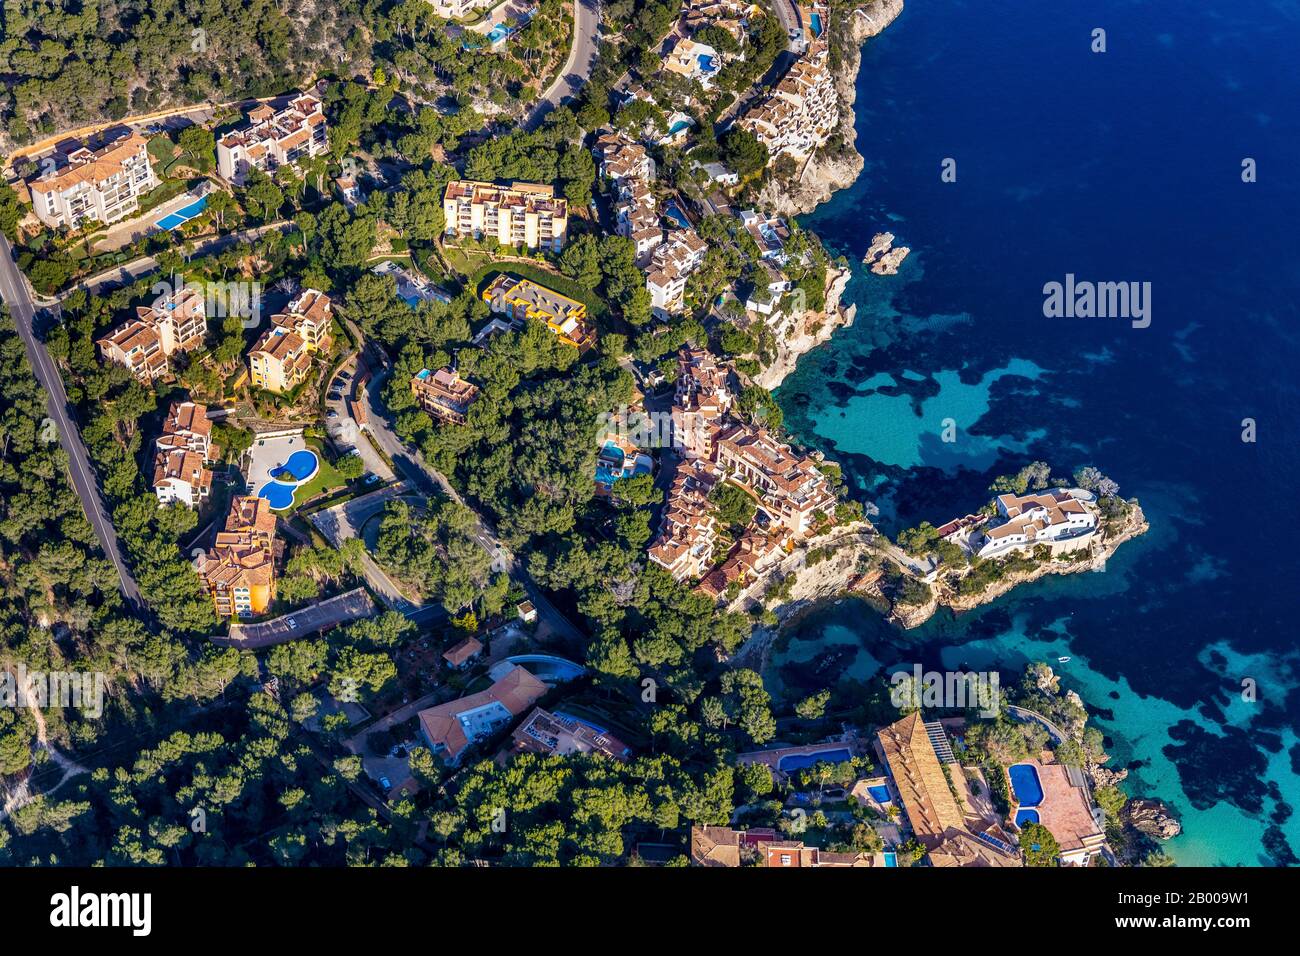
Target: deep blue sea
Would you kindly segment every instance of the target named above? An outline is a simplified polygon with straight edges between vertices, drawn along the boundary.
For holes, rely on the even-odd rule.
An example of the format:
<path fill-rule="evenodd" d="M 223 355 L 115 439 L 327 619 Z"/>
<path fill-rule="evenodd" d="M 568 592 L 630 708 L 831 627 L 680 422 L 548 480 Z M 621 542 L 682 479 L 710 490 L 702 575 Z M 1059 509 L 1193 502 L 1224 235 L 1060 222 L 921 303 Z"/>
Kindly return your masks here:
<path fill-rule="evenodd" d="M 1296 863 L 1300 852 L 1300 632 L 1296 626 L 1300 573 L 1296 481 L 1300 474 L 1300 241 L 1300 4 L 1291 0 L 1222 4 L 1016 0 L 1002 3 L 909 0 L 901 18 L 865 47 L 858 83 L 857 144 L 867 163 L 860 179 L 802 221 L 856 265 L 846 298 L 859 306 L 856 322 L 803 360 L 777 393 L 793 434 L 841 462 L 858 496 L 880 507 L 879 525 L 890 534 L 925 519 L 937 524 L 983 505 L 991 478 L 1043 458 L 1061 474 L 1094 463 L 1140 500 L 1153 527 L 1123 548 L 1102 572 L 1039 581 L 965 617 L 943 614 L 916 631 L 899 633 L 849 602 L 811 615 L 772 671 L 843 644 L 844 675 L 858 677 L 911 662 L 1018 670 L 1029 659 L 1047 660 L 1089 704 L 1133 795 L 1160 795 L 1180 813 L 1186 831 L 1166 847 L 1181 865 Z M 1045 318 L 1043 286 L 1069 274 L 1081 280 L 1151 282 L 1150 326 L 1139 329 L 1123 318 Z M 882 229 L 913 250 L 897 277 L 876 277 L 857 265 L 873 232 Z M 1106 52 L 1092 53 L 1094 27 L 1106 30 Z M 956 182 L 941 181 L 944 160 L 956 160 Z M 1257 182 L 1242 182 L 1246 158 L 1255 160 Z M 1256 441 L 1243 441 L 1244 419 L 1255 421 Z M 1241 699 L 1246 679 L 1257 688 L 1254 702 Z M 949 418 L 957 441 L 941 440 Z"/>

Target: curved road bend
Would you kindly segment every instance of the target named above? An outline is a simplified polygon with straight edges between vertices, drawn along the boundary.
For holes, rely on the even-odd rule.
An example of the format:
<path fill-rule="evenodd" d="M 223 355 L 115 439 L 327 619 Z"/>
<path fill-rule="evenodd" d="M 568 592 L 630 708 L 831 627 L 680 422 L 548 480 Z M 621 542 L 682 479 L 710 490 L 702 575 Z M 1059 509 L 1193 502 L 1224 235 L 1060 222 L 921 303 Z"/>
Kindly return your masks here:
<path fill-rule="evenodd" d="M 8 306 L 38 381 L 47 393 L 49 414 L 57 426 L 60 442 L 68 456 L 70 479 L 104 552 L 112 562 L 118 575 L 121 593 L 135 609 L 141 610 L 139 590 L 122 558 L 118 540 L 99 493 L 96 478 L 78 430 L 69 413 L 67 396 L 60 376 L 42 343 L 37 340 L 33 328 L 35 309 L 31 288 L 16 266 L 9 241 L 0 235 L 0 295 Z"/>
<path fill-rule="evenodd" d="M 597 55 L 597 35 L 600 19 L 599 0 L 574 0 L 574 38 L 569 54 L 558 76 L 534 106 L 522 125 L 526 131 L 535 130 L 549 112 L 577 93 L 585 83 L 595 63 Z"/>

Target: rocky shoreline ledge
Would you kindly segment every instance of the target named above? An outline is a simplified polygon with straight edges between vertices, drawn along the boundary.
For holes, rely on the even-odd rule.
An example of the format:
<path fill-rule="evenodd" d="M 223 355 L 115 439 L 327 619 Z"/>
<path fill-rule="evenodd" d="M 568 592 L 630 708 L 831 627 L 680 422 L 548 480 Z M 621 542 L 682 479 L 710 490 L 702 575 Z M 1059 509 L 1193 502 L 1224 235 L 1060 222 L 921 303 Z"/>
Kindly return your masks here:
<path fill-rule="evenodd" d="M 755 383 L 769 390 L 776 389 L 796 367 L 800 357 L 829 340 L 837 329 L 851 326 L 856 315 L 856 304 L 843 307 L 839 304 L 852 273 L 850 269 L 837 269 L 833 267 L 828 270 L 825 309 L 819 313 L 797 314 L 783 317 L 781 324 L 773 327 L 777 344 L 776 358 L 754 378 Z"/>

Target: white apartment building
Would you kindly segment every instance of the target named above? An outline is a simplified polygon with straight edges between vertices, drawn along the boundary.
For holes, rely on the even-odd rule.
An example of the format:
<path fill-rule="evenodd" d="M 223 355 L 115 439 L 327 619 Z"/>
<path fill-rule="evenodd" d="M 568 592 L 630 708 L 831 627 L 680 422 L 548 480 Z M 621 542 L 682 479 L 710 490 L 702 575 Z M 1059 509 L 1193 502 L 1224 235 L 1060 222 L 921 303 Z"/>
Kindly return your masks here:
<path fill-rule="evenodd" d="M 255 168 L 269 173 L 280 166 L 325 153 L 328 149 L 327 127 L 320 99 L 312 94 L 299 92 L 279 111 L 268 104 L 261 104 L 246 114 L 244 124 L 218 139 L 216 150 L 219 175 L 236 185 L 243 185 L 250 171 Z"/>
<path fill-rule="evenodd" d="M 445 19 L 463 19 L 476 10 L 492 7 L 497 0 L 427 0 L 436 16 Z"/>
<path fill-rule="evenodd" d="M 740 121 L 741 127 L 750 131 L 767 147 L 771 161 L 786 153 L 797 161 L 804 161 L 829 139 L 839 124 L 838 98 L 828 62 L 828 52 L 825 42 L 813 43 L 808 53 L 791 67 L 787 74 L 758 106 L 747 111 Z"/>
<path fill-rule="evenodd" d="M 153 487 L 160 504 L 179 503 L 193 509 L 209 497 L 213 475 L 207 464 L 216 459 L 218 449 L 211 441 L 212 422 L 208 419 L 206 406 L 191 402 L 179 402 L 172 405 L 164 422 L 162 433 L 156 441 L 155 464 Z"/>
<path fill-rule="evenodd" d="M 35 214 L 41 222 L 53 228 L 65 227 L 75 228 L 84 221 L 110 223 L 126 217 L 138 210 L 139 198 L 159 184 L 148 158 L 146 137 L 132 133 L 93 150 L 83 145 L 55 157 L 56 169 L 28 184 Z"/>
<path fill-rule="evenodd" d="M 567 199 L 555 196 L 553 186 L 515 182 L 508 187 L 481 181 L 453 181 L 447 185 L 444 195 L 445 233 L 449 236 L 465 236 L 474 238 L 493 237 L 505 246 L 520 246 L 558 252 L 563 248 L 567 231 Z"/>
<path fill-rule="evenodd" d="M 682 311 L 684 307 L 684 295 L 688 277 L 702 265 L 708 246 L 692 228 L 671 231 L 665 241 L 654 249 L 647 279 L 647 288 L 650 293 L 653 313 L 662 320 Z"/>

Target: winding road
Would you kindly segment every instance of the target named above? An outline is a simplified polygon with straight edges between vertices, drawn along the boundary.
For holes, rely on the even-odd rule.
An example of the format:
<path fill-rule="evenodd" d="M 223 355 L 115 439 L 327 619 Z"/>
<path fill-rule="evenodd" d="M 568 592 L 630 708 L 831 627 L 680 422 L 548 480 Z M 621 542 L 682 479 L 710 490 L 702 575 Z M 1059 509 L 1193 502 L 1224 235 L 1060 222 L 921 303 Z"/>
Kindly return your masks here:
<path fill-rule="evenodd" d="M 0 235 L 0 295 L 8 307 L 39 383 L 46 390 L 50 419 L 56 424 L 59 440 L 69 458 L 69 475 L 103 551 L 113 564 L 119 578 L 119 587 L 127 602 L 137 610 L 142 610 L 138 588 L 123 559 L 117 537 L 99 492 L 97 481 L 79 432 L 69 412 L 69 405 L 63 382 L 44 346 L 35 336 L 33 325 L 36 308 L 30 286 L 15 264 L 12 247 L 6 238 Z"/>
<path fill-rule="evenodd" d="M 600 20 L 599 0 L 574 0 L 575 11 L 574 22 L 574 38 L 567 58 L 557 77 L 542 95 L 522 124 L 525 130 L 532 131 L 538 127 L 549 112 L 575 95 L 585 83 L 591 72 L 597 57 L 597 36 Z"/>

